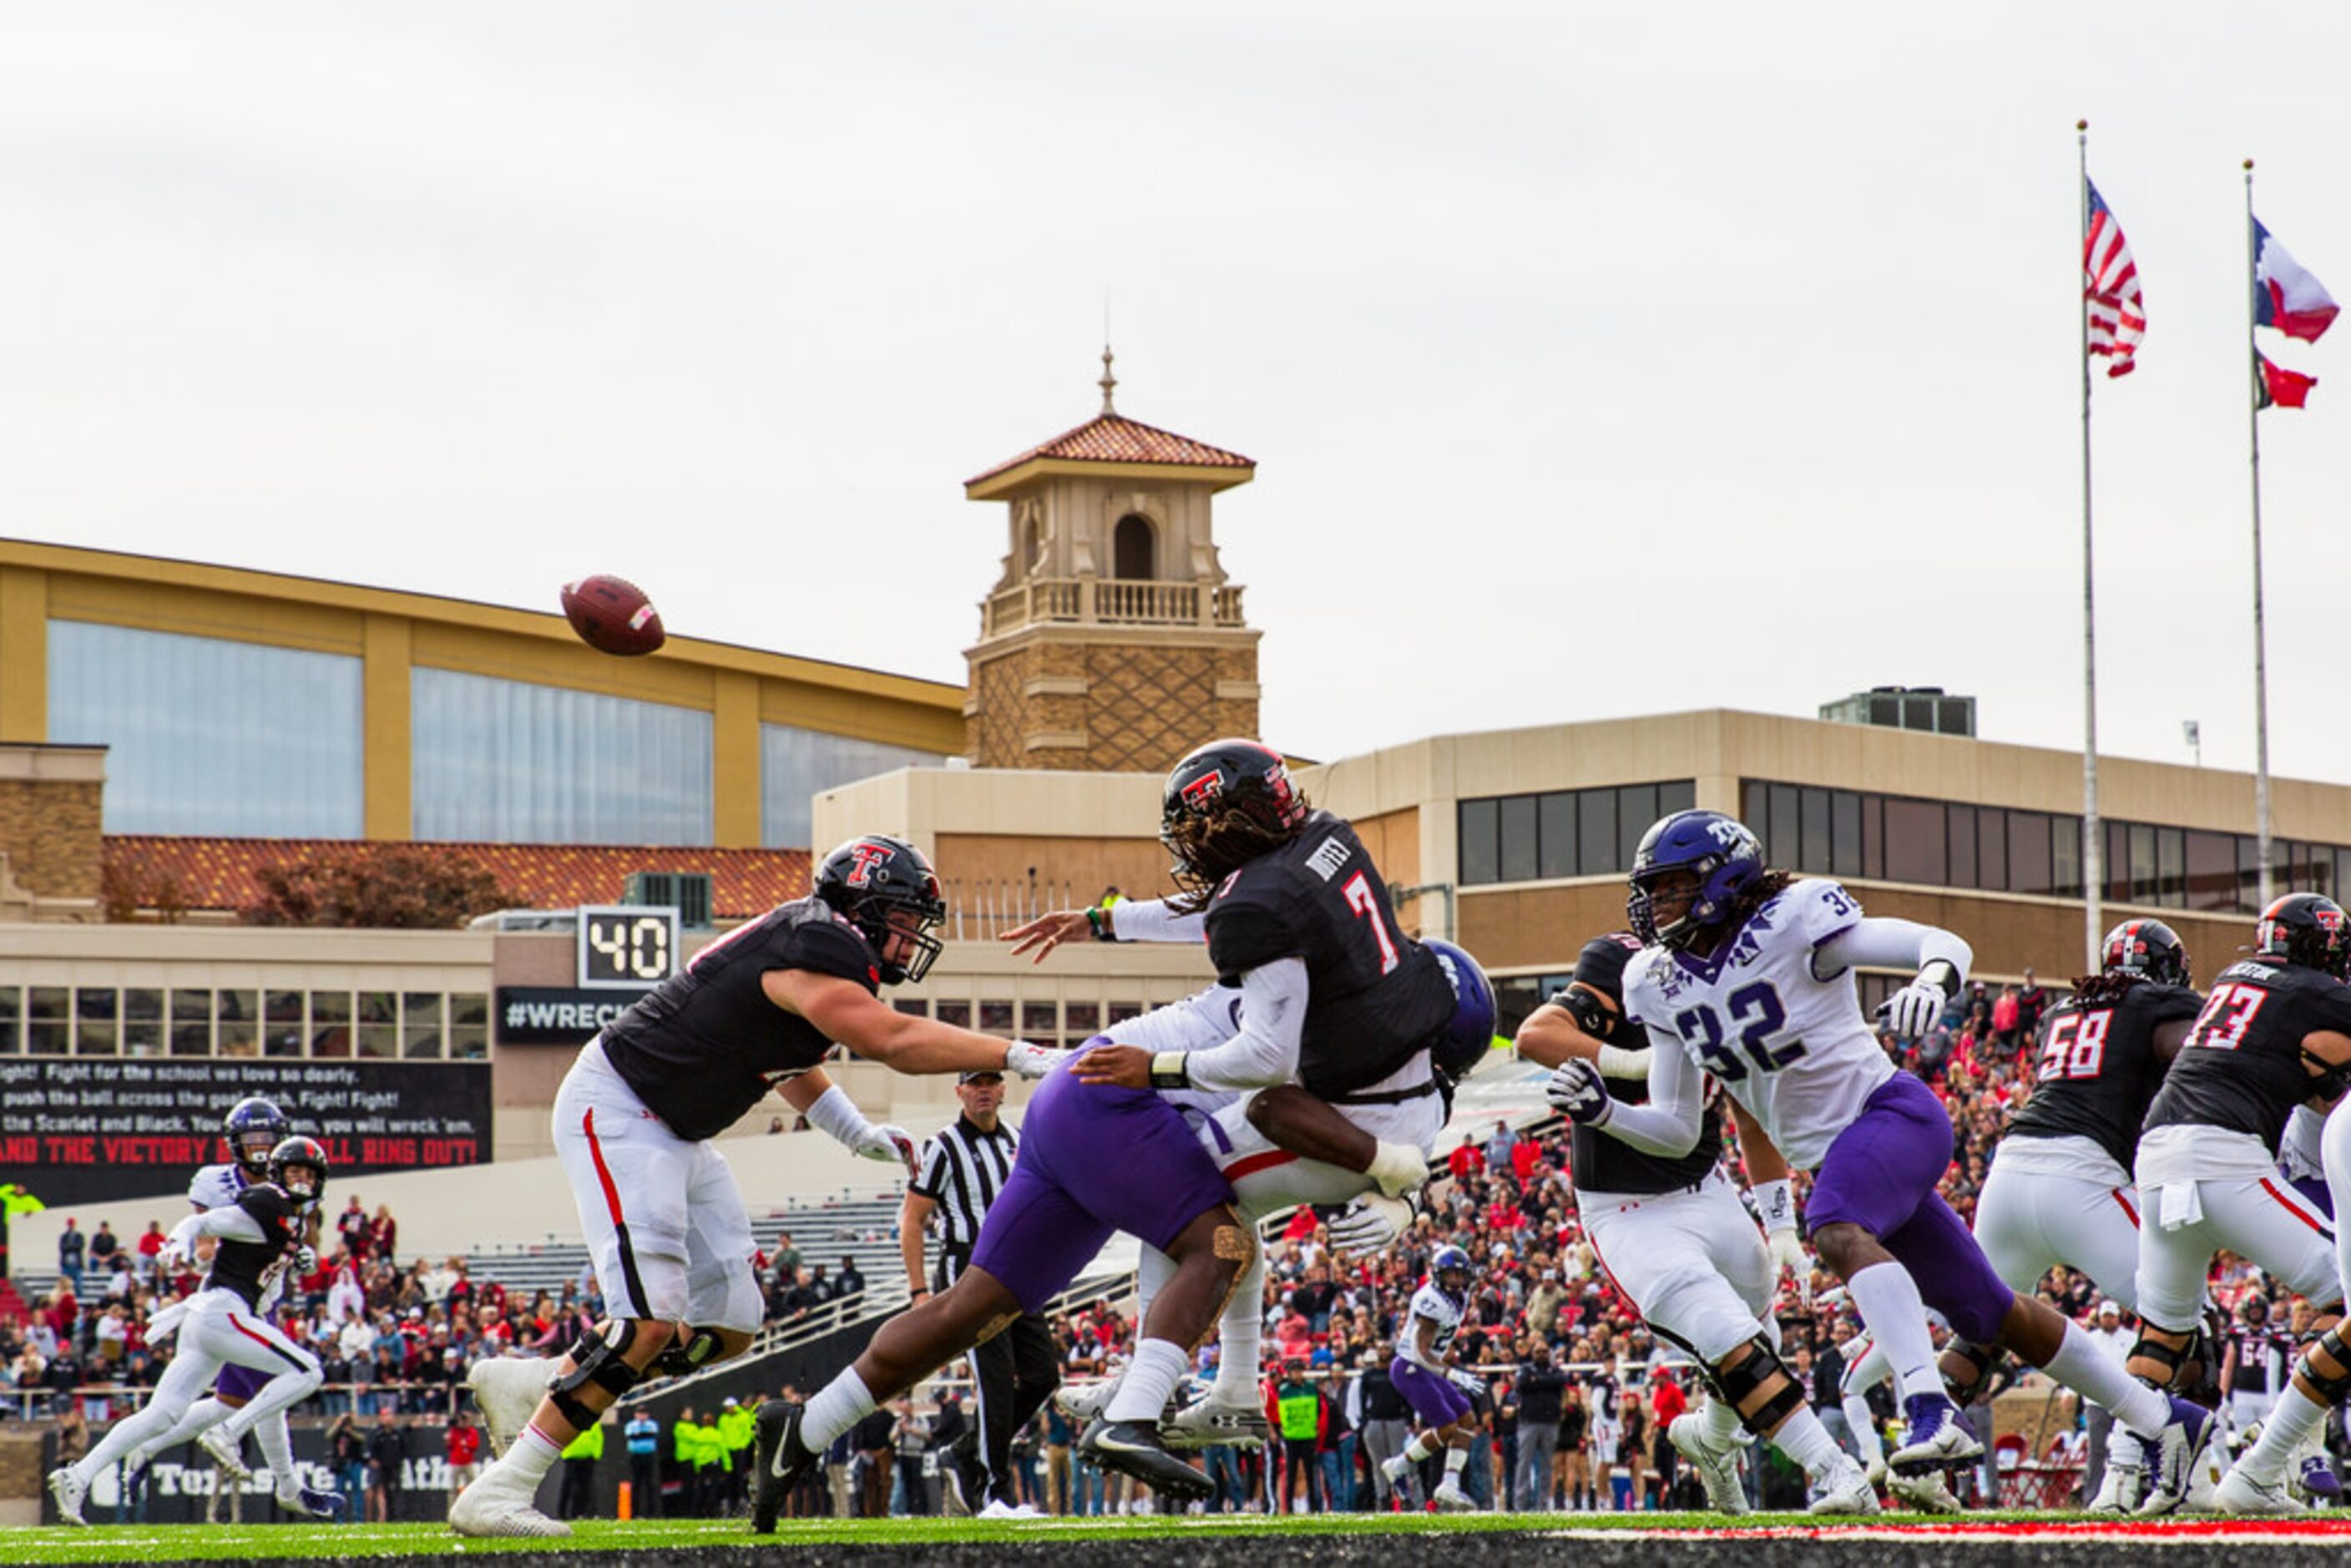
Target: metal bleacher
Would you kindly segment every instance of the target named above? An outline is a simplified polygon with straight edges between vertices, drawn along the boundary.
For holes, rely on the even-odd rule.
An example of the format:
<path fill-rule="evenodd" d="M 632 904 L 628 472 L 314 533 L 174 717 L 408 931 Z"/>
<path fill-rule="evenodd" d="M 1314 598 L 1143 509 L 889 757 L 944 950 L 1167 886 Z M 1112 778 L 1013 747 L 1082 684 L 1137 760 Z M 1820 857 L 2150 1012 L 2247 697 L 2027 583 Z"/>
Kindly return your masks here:
<path fill-rule="evenodd" d="M 843 1258 L 853 1259 L 871 1287 L 878 1281 L 901 1281 L 903 1273 L 895 1227 L 904 1188 L 846 1188 L 753 1216 L 752 1229 L 760 1252 L 772 1257 L 781 1235 L 789 1233 L 807 1267 L 822 1266 L 827 1281 L 838 1274 Z M 577 1238 L 550 1235 L 538 1241 L 507 1241 L 477 1247 L 465 1253 L 466 1272 L 477 1286 L 495 1280 L 512 1297 L 527 1301 L 540 1290 L 559 1298 L 564 1286 L 585 1280 L 590 1267 L 587 1249 Z"/>

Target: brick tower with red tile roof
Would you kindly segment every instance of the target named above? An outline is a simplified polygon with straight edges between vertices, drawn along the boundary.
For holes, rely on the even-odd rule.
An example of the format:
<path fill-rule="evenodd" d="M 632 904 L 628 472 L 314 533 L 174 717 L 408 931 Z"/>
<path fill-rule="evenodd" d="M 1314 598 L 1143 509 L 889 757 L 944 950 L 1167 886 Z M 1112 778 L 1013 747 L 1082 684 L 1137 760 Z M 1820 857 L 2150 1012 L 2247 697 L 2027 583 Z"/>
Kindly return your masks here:
<path fill-rule="evenodd" d="M 1224 734 L 1254 735 L 1258 725 L 1257 632 L 1242 618 L 1242 591 L 1223 570 L 1213 532 L 1212 497 L 1255 476 L 1252 459 L 1119 414 L 1113 404 L 1113 353 L 1104 348 L 1102 409 L 1095 417 L 968 480 L 968 499 L 1007 502 L 1009 546 L 1001 577 L 982 604 L 981 639 L 966 652 L 970 677 L 966 706 L 972 758 L 979 768 L 1160 772 L 1200 742 Z"/>

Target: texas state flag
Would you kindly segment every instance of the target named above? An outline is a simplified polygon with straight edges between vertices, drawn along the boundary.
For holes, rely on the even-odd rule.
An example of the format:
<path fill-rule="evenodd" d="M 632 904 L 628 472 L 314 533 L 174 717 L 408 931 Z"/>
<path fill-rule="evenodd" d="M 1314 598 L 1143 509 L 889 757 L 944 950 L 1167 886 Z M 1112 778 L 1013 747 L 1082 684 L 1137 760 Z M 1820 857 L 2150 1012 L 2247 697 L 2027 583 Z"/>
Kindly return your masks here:
<path fill-rule="evenodd" d="M 2316 378 L 2287 370 L 2276 365 L 2256 351 L 2254 355 L 2256 377 L 2256 409 L 2265 409 L 2274 406 L 2297 409 L 2304 408 L 2309 392 L 2317 383 Z"/>
<path fill-rule="evenodd" d="M 2254 273 L 2257 325 L 2274 329 L 2297 339 L 2314 341 L 2326 330 L 2337 313 L 2338 307 L 2317 279 L 2303 268 L 2255 218 L 2252 223 L 2255 254 Z"/>

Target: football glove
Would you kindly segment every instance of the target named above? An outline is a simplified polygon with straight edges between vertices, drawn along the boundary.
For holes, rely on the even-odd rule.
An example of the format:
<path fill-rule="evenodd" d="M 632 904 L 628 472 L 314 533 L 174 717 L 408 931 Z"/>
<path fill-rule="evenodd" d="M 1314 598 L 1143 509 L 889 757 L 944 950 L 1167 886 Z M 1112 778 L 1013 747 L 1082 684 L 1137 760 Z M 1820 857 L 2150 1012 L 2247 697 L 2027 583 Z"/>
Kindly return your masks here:
<path fill-rule="evenodd" d="M 1941 1016 L 1947 998 L 1941 987 L 1921 977 L 1890 996 L 1877 1009 L 1878 1018 L 1898 1040 L 1915 1040 L 1932 1029 Z"/>
<path fill-rule="evenodd" d="M 1596 1128 L 1604 1125 L 1613 1113 L 1614 1103 L 1596 1066 L 1583 1059 L 1571 1059 L 1553 1070 L 1546 1084 L 1546 1097 L 1553 1108 L 1578 1124 Z"/>
<path fill-rule="evenodd" d="M 311 1245 L 304 1244 L 298 1248 L 294 1256 L 294 1269 L 298 1277 L 307 1277 L 315 1273 L 319 1266 L 316 1249 Z"/>
<path fill-rule="evenodd" d="M 1353 1199 L 1342 1213 L 1328 1223 L 1329 1239 L 1334 1249 L 1343 1255 L 1355 1255 L 1380 1251 L 1398 1238 L 1411 1224 L 1416 1211 L 1414 1204 L 1406 1199 L 1365 1193 Z"/>
<path fill-rule="evenodd" d="M 1471 1370 L 1456 1366 L 1447 1369 L 1447 1375 L 1449 1381 L 1465 1393 L 1474 1397 L 1484 1394 L 1488 1391 L 1486 1383 L 1479 1375 Z"/>
<path fill-rule="evenodd" d="M 869 1124 L 859 1137 L 848 1145 L 859 1156 L 881 1161 L 895 1160 L 905 1167 L 910 1175 L 918 1174 L 917 1147 L 910 1134 L 896 1125 Z"/>
<path fill-rule="evenodd" d="M 1041 1079 L 1056 1065 L 1069 1058 L 1073 1053 L 1060 1048 L 1040 1046 L 1021 1040 L 1013 1040 L 1007 1045 L 1004 1066 L 1007 1071 L 1025 1079 Z"/>
<path fill-rule="evenodd" d="M 1801 1302 L 1808 1308 L 1812 1305 L 1812 1261 L 1803 1246 L 1796 1229 L 1792 1228 L 1769 1231 L 1766 1235 L 1767 1247 L 1775 1272 L 1786 1270 L 1795 1284 Z"/>

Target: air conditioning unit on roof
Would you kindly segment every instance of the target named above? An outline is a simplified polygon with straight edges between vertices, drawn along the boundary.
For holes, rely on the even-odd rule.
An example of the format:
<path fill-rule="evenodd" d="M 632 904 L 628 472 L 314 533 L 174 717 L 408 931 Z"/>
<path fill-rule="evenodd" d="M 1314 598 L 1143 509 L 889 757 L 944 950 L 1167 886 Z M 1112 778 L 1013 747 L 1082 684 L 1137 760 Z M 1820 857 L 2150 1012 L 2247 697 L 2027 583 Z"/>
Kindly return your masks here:
<path fill-rule="evenodd" d="M 674 906 L 680 911 L 680 925 L 686 928 L 706 928 L 713 924 L 714 883 L 710 873 L 641 871 L 629 874 L 622 901 L 632 905 Z"/>

